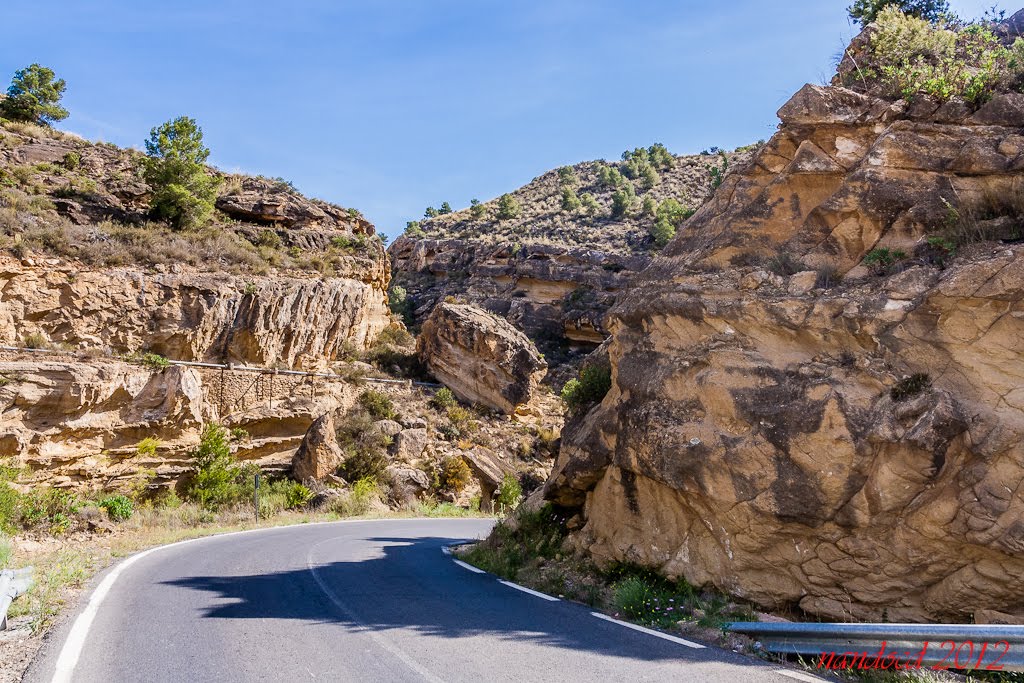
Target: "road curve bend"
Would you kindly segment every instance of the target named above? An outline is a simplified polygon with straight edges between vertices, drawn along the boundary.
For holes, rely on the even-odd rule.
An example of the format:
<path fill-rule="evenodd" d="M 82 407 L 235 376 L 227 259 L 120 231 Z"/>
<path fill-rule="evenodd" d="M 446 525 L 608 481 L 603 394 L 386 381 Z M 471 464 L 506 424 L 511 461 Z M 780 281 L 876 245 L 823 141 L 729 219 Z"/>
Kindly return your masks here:
<path fill-rule="evenodd" d="M 712 647 L 697 649 L 694 642 L 655 636 L 594 615 L 586 606 L 527 592 L 456 563 L 442 549 L 455 542 L 483 537 L 494 522 L 480 519 L 412 519 L 355 521 L 287 527 L 204 538 L 147 551 L 107 571 L 76 617 L 56 630 L 26 676 L 25 681 L 73 681 L 77 683 L 120 681 L 544 681 L 646 680 L 655 681 L 785 681 L 818 679 Z"/>

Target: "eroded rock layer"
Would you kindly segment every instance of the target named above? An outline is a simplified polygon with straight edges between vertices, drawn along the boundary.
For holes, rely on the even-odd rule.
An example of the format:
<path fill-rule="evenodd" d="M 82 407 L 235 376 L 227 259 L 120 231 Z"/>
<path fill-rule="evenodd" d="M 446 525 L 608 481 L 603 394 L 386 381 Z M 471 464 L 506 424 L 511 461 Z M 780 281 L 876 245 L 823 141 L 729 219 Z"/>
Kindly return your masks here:
<path fill-rule="evenodd" d="M 1024 95 L 999 95 L 976 112 L 964 106 L 880 101 L 840 88 L 805 87 L 780 112 L 782 128 L 749 164 L 734 174 L 615 305 L 609 316 L 613 387 L 600 405 L 568 427 L 546 496 L 562 505 L 582 507 L 586 525 L 574 540 L 601 561 L 637 561 L 698 584 L 710 584 L 765 605 L 789 604 L 830 619 L 962 620 L 981 609 L 1024 615 L 1019 579 L 1024 573 L 1024 252 L 1014 199 L 1024 187 Z M 955 258 L 927 237 L 962 242 Z M 879 265 L 879 248 L 905 252 Z"/>
<path fill-rule="evenodd" d="M 247 363 L 293 367 L 315 367 L 334 359 L 345 345 L 363 348 L 390 322 L 382 284 L 345 278 L 238 276 L 223 273 L 163 272 L 131 268 L 88 269 L 74 263 L 51 259 L 31 265 L 0 256 L 0 343 L 19 347 L 28 339 L 80 348 L 107 348 L 121 353 L 147 350 L 180 360 Z"/>

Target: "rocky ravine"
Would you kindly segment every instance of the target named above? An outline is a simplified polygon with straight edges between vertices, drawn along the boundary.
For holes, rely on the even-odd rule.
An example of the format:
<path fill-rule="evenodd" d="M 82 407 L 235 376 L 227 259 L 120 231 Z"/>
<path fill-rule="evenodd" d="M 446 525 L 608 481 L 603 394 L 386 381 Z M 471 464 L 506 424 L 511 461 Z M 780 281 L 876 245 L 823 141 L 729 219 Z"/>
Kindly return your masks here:
<path fill-rule="evenodd" d="M 619 168 L 615 162 L 585 162 L 571 167 L 574 179 L 571 188 L 580 195 L 591 193 L 596 203 L 594 210 L 565 210 L 560 202 L 564 186 L 557 171 L 550 171 L 512 193 L 523 209 L 517 219 L 495 220 L 493 201 L 482 205 L 483 214 L 476 218 L 471 208 L 420 221 L 424 237 L 401 236 L 389 248 L 395 283 L 408 291 L 414 319 L 422 323 L 438 301 L 450 295 L 503 316 L 533 339 L 564 341 L 590 349 L 608 337 L 602 319 L 619 291 L 626 287 L 630 276 L 646 267 L 656 249 L 647 231 L 655 219 L 641 211 L 641 202 L 648 198 L 658 203 L 670 198 L 695 209 L 711 194 L 709 168 L 722 165 L 722 156 L 709 154 L 673 157 L 673 166 L 660 169 L 657 183 L 646 190 L 636 181 L 638 196 L 631 210 L 618 219 L 609 217 L 614 188 L 602 184 L 597 177 L 602 168 Z M 730 168 L 750 156 L 749 148 L 725 155 Z"/>
<path fill-rule="evenodd" d="M 1021 223 L 1014 202 L 1024 188 L 1024 94 L 999 94 L 976 112 L 958 103 L 887 102 L 837 87 L 807 86 L 780 110 L 781 129 L 747 165 L 732 175 L 608 314 L 613 387 L 601 404 L 565 429 L 561 453 L 545 493 L 550 500 L 582 510 L 584 525 L 573 541 L 600 561 L 634 561 L 768 605 L 795 605 L 826 619 L 963 620 L 993 610 L 1024 617 L 1019 578 L 1024 572 L 1024 248 L 1017 239 Z M 975 241 L 951 256 L 925 240 L 930 234 L 961 238 L 968 227 Z M 909 255 L 888 269 L 865 263 L 865 255 L 883 246 Z M 761 267 L 772 259 L 800 272 L 784 278 Z"/>

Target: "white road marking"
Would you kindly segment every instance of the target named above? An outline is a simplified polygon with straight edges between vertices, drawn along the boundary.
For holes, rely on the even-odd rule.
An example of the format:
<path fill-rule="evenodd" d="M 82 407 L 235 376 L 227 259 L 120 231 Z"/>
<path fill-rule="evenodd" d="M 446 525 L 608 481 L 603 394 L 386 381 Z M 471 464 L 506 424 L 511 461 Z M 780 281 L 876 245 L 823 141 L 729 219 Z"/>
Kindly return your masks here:
<path fill-rule="evenodd" d="M 487 572 L 471 565 L 462 561 L 455 559 L 454 563 L 472 572 L 482 574 Z"/>
<path fill-rule="evenodd" d="M 54 675 L 50 683 L 69 683 L 79 660 L 86 638 L 99 608 L 121 573 L 137 561 L 154 552 L 182 545 L 235 535 L 272 531 L 294 527 L 308 527 L 332 524 L 347 524 L 377 521 L 364 519 L 352 519 L 328 522 L 318 522 L 253 529 L 217 534 L 190 539 L 148 549 L 127 558 L 113 568 L 92 593 L 86 607 L 75 620 L 57 657 Z M 410 518 L 402 521 L 438 521 L 434 518 Z"/>
<path fill-rule="evenodd" d="M 797 671 L 785 669 L 778 669 L 773 672 L 775 673 L 801 681 L 805 681 L 811 683 L 821 683 L 823 679 L 812 675 Z"/>
<path fill-rule="evenodd" d="M 616 619 L 601 613 L 595 612 L 591 612 L 592 616 L 620 625 L 624 627 L 695 649 L 704 649 L 706 646 L 697 643 L 641 626 Z"/>
<path fill-rule="evenodd" d="M 450 556 L 451 554 L 451 548 L 448 546 L 443 546 L 442 548 L 442 552 L 446 555 Z"/>
<path fill-rule="evenodd" d="M 499 582 L 507 586 L 548 601 L 559 601 L 559 598 L 547 595 L 508 581 L 499 579 Z"/>

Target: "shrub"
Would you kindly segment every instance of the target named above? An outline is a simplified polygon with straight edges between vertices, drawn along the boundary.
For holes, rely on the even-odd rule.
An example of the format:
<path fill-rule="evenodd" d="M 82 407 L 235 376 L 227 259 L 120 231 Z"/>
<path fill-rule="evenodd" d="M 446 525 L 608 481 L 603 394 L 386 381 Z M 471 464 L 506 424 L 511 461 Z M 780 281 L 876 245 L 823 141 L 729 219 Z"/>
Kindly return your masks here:
<path fill-rule="evenodd" d="M 425 237 L 425 233 L 422 229 L 419 221 L 408 221 L 404 233 L 405 236 L 415 239 L 417 239 Z"/>
<path fill-rule="evenodd" d="M 472 217 L 478 220 L 484 218 L 487 213 L 487 207 L 474 197 L 470 203 L 470 212 Z"/>
<path fill-rule="evenodd" d="M 926 94 L 943 101 L 958 95 L 971 102 L 983 102 L 998 88 L 1017 88 L 1024 73 L 1024 40 L 1019 39 L 1010 47 L 1003 46 L 989 27 L 983 24 L 974 24 L 958 31 L 941 24 L 935 26 L 927 20 L 903 13 L 894 5 L 887 5 L 878 15 L 869 44 L 871 63 L 865 69 L 858 69 L 857 75 L 865 81 L 869 78 L 879 81 L 884 95 L 909 99 L 918 94 Z"/>
<path fill-rule="evenodd" d="M 563 211 L 575 211 L 581 207 L 581 202 L 573 189 L 569 187 L 562 188 L 561 199 L 561 207 Z"/>
<path fill-rule="evenodd" d="M 162 370 L 170 366 L 170 364 L 167 358 L 159 354 L 150 352 L 147 352 L 137 357 L 137 362 L 146 367 L 155 370 Z"/>
<path fill-rule="evenodd" d="M 389 307 L 392 312 L 401 318 L 404 324 L 411 326 L 414 322 L 413 302 L 409 299 L 406 288 L 397 284 L 393 284 L 390 289 L 389 294 Z"/>
<path fill-rule="evenodd" d="M 580 196 L 581 205 L 587 213 L 594 213 L 600 210 L 600 205 L 591 193 L 585 193 Z"/>
<path fill-rule="evenodd" d="M 439 208 L 438 213 L 440 215 L 449 214 L 453 211 L 448 201 L 446 201 L 441 204 L 440 210 Z"/>
<path fill-rule="evenodd" d="M 286 498 L 285 505 L 286 509 L 293 509 L 306 506 L 312 500 L 313 494 L 311 490 L 302 484 L 294 482 L 287 482 L 285 494 Z"/>
<path fill-rule="evenodd" d="M 153 437 L 147 437 L 136 443 L 136 453 L 138 456 L 151 457 L 155 455 L 160 445 L 160 441 Z"/>
<path fill-rule="evenodd" d="M 428 206 L 424 212 L 424 218 L 433 218 L 438 216 L 439 214 L 438 210 L 432 206 Z"/>
<path fill-rule="evenodd" d="M 4 100 L 0 101 L 0 116 L 8 119 L 46 125 L 65 119 L 70 113 L 59 104 L 67 85 L 63 79 L 55 79 L 55 73 L 48 68 L 35 63 L 26 68 L 16 71 Z"/>
<path fill-rule="evenodd" d="M 712 192 L 720 187 L 723 182 L 728 169 L 728 159 L 725 153 L 721 151 L 719 153 L 720 159 L 719 163 L 707 167 L 709 176 L 709 186 Z"/>
<path fill-rule="evenodd" d="M 336 423 L 336 437 L 340 448 L 346 456 L 338 471 L 340 475 L 350 482 L 356 482 L 361 479 L 368 478 L 375 480 L 383 480 L 384 472 L 388 462 L 385 450 L 392 440 L 374 426 L 374 420 L 365 408 L 357 407 Z"/>
<path fill-rule="evenodd" d="M 578 185 L 579 181 L 574 169 L 569 166 L 564 166 L 559 168 L 557 172 L 559 185 L 565 188 L 573 188 Z"/>
<path fill-rule="evenodd" d="M 23 347 L 30 349 L 46 349 L 50 348 L 50 342 L 42 333 L 28 333 L 23 338 Z"/>
<path fill-rule="evenodd" d="M 918 394 L 931 386 L 931 381 L 930 376 L 926 373 L 916 373 L 899 381 L 890 390 L 890 395 L 893 401 L 899 402 Z"/>
<path fill-rule="evenodd" d="M 578 379 L 573 379 L 566 383 L 561 392 L 561 397 L 571 412 L 575 413 L 586 407 L 601 401 L 611 388 L 611 372 L 608 366 L 592 365 L 583 368 L 580 372 Z"/>
<path fill-rule="evenodd" d="M 641 212 L 644 215 L 652 217 L 656 216 L 658 204 L 656 200 L 650 196 L 644 198 L 642 205 Z"/>
<path fill-rule="evenodd" d="M 255 240 L 254 244 L 260 247 L 264 247 L 272 249 L 279 249 L 284 245 L 280 236 L 275 230 L 264 229 L 260 231 Z"/>
<path fill-rule="evenodd" d="M 647 149 L 649 161 L 656 169 L 668 169 L 673 167 L 675 163 L 675 159 L 669 150 L 662 143 L 655 143 Z"/>
<path fill-rule="evenodd" d="M 614 218 L 620 218 L 624 216 L 630 208 L 635 197 L 635 191 L 631 183 L 627 182 L 624 186 L 613 193 L 612 198 L 611 216 Z"/>
<path fill-rule="evenodd" d="M 179 117 L 151 130 L 149 139 L 144 142 L 147 156 L 143 165 L 145 179 L 152 189 L 151 210 L 154 216 L 166 220 L 175 228 L 196 228 L 206 223 L 212 214 L 219 179 L 207 173 L 205 163 L 210 153 L 203 143 L 202 131 L 193 118 Z"/>
<path fill-rule="evenodd" d="M 659 248 L 663 247 L 676 235 L 676 227 L 670 222 L 663 218 L 658 218 L 649 230 L 649 233 L 654 241 L 655 245 Z"/>
<path fill-rule="evenodd" d="M 495 503 L 497 506 L 500 514 L 506 514 L 506 511 L 510 511 L 518 505 L 522 497 L 522 488 L 517 478 L 512 474 L 508 472 L 503 479 L 495 498 Z"/>
<path fill-rule="evenodd" d="M 925 20 L 932 23 L 938 22 L 950 14 L 948 0 L 855 0 L 853 4 L 847 8 L 850 17 L 862 26 L 866 26 L 876 21 L 880 13 L 887 7 L 891 7 L 911 16 Z"/>
<path fill-rule="evenodd" d="M 78 512 L 83 504 L 70 492 L 51 488 L 42 490 L 37 490 L 20 497 L 18 515 L 23 526 L 28 527 L 47 527 L 50 533 L 57 534 L 63 533 L 70 528 L 71 518 Z"/>
<path fill-rule="evenodd" d="M 521 213 L 521 207 L 518 201 L 510 194 L 505 193 L 498 200 L 497 216 L 498 220 L 507 220 L 519 217 Z"/>
<path fill-rule="evenodd" d="M 612 166 L 605 165 L 601 165 L 598 171 L 598 181 L 601 186 L 606 188 L 613 189 L 619 188 L 626 184 L 627 180 L 618 169 Z"/>
<path fill-rule="evenodd" d="M 101 500 L 98 505 L 106 511 L 111 520 L 118 522 L 130 519 L 134 511 L 132 500 L 123 495 L 118 494 L 106 497 Z"/>
<path fill-rule="evenodd" d="M 376 390 L 368 389 L 361 394 L 359 398 L 359 403 L 369 414 L 378 419 L 394 419 L 397 415 L 392 401 L 388 395 Z"/>
<path fill-rule="evenodd" d="M 566 533 L 565 520 L 557 514 L 550 504 L 546 503 L 538 510 L 530 511 L 520 507 L 514 514 L 517 523 L 514 530 L 504 522 L 499 522 L 490 536 L 462 555 L 463 559 L 487 571 L 510 580 L 516 580 L 518 572 L 538 558 L 552 559 L 561 552 Z"/>
<path fill-rule="evenodd" d="M 864 265 L 868 267 L 877 274 L 886 274 L 892 271 L 895 265 L 908 257 L 902 250 L 894 250 L 887 248 L 876 248 L 867 253 L 863 260 Z"/>
<path fill-rule="evenodd" d="M 457 405 L 457 400 L 453 392 L 446 387 L 443 387 L 435 393 L 435 394 L 430 400 L 430 404 L 434 407 L 440 410 L 446 410 L 456 405 Z"/>
<path fill-rule="evenodd" d="M 199 444 L 192 453 L 192 461 L 195 472 L 185 491 L 186 498 L 195 502 L 205 509 L 214 510 L 224 505 L 241 499 L 245 494 L 244 488 L 248 482 L 241 481 L 248 473 L 247 469 L 236 466 L 230 450 L 228 430 L 216 423 L 209 423 L 204 427 Z"/>
<path fill-rule="evenodd" d="M 439 489 L 445 492 L 456 494 L 461 493 L 469 483 L 471 476 L 470 468 L 460 456 L 453 455 L 449 455 L 441 462 L 438 474 L 438 483 Z"/>
<path fill-rule="evenodd" d="M 73 171 L 79 167 L 81 162 L 81 156 L 76 152 L 72 151 L 65 154 L 62 163 L 65 169 Z"/>
<path fill-rule="evenodd" d="M 807 266 L 788 252 L 782 252 L 767 261 L 766 266 L 769 271 L 777 275 L 785 277 L 808 270 Z"/>

